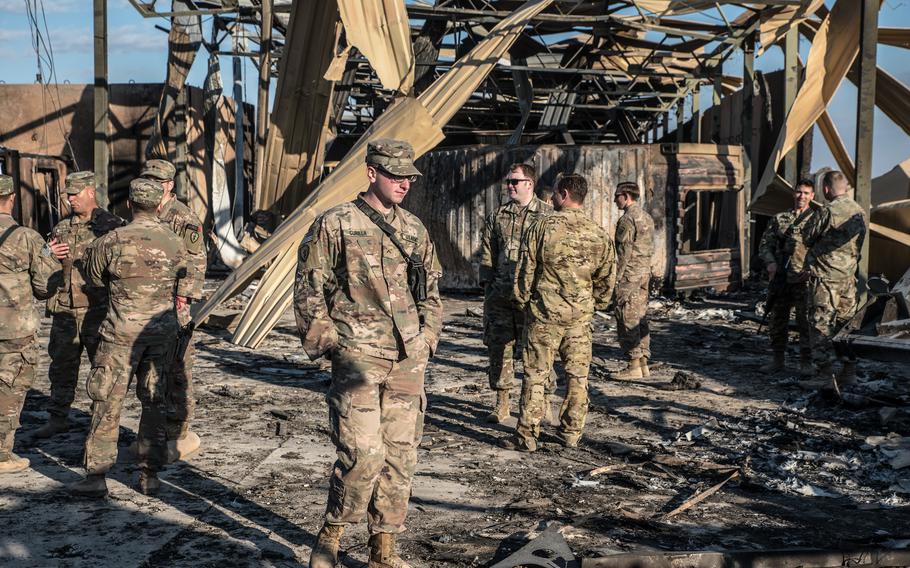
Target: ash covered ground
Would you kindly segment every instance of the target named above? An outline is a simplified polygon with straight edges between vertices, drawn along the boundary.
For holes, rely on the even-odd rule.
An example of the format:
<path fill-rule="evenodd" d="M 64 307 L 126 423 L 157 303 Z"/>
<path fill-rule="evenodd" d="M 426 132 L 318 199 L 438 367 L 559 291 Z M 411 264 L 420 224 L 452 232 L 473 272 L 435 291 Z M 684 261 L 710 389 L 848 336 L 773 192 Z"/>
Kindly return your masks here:
<path fill-rule="evenodd" d="M 795 370 L 796 345 L 787 352 L 794 371 L 767 375 L 758 369 L 768 358 L 766 338 L 756 334 L 758 324 L 732 315 L 750 304 L 749 296 L 718 297 L 682 303 L 652 301 L 652 377 L 629 382 L 612 381 L 609 372 L 622 366 L 611 321 L 596 319 L 590 388 L 591 406 L 585 436 L 577 450 L 558 446 L 552 426 L 544 425 L 542 449 L 532 455 L 502 450 L 494 442 L 514 427 L 518 403 L 505 426 L 483 421 L 490 408 L 479 296 L 447 296 L 445 326 L 440 347 L 427 372 L 429 406 L 407 531 L 399 540 L 404 556 L 416 566 L 483 566 L 505 557 L 556 520 L 577 558 L 640 550 L 905 547 L 910 543 L 910 461 L 908 371 L 903 365 L 860 362 L 860 382 L 843 396 L 801 389 Z M 31 448 L 18 441 L 16 451 L 32 460 L 32 469 L 0 479 L 0 564 L 11 567 L 52 566 L 304 566 L 322 518 L 333 452 L 324 396 L 330 377 L 325 365 L 309 362 L 301 350 L 290 311 L 258 350 L 233 346 L 225 329 L 203 328 L 195 334 L 196 430 L 204 440 L 201 453 L 166 469 L 161 495 L 147 498 L 130 488 L 136 477 L 135 465 L 118 464 L 109 479 L 110 497 L 98 501 L 70 499 L 62 485 L 80 479 L 82 445 L 89 419 L 89 401 L 80 386 L 74 411 L 75 429 Z M 24 408 L 19 440 L 46 421 L 47 357 L 43 357 L 37 380 Z M 362 523 L 343 537 L 342 565 L 363 566 L 366 560 L 366 527 Z M 122 422 L 120 445 L 134 441 L 140 405 L 131 392 Z M 677 515 L 667 515 L 695 495 L 733 476 L 715 494 Z M 46 346 L 49 323 L 45 320 L 40 341 Z M 243 306 L 241 296 L 226 308 Z"/>

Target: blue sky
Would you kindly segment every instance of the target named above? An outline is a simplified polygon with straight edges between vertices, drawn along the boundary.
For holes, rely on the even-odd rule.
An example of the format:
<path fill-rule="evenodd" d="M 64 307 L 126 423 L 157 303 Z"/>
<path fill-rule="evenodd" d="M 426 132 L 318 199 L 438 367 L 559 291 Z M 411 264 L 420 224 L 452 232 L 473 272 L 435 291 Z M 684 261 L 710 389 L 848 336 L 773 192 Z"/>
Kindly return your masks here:
<path fill-rule="evenodd" d="M 167 20 L 143 18 L 126 0 L 109 0 L 109 78 L 112 83 L 141 82 L 161 82 L 165 79 L 167 50 L 166 33 L 155 28 L 156 24 L 168 28 Z M 38 14 L 42 33 L 53 47 L 56 78 L 59 82 L 85 83 L 92 81 L 92 2 L 88 0 L 43 0 L 48 32 Z M 0 81 L 7 83 L 34 83 L 38 68 L 26 8 L 26 0 L 0 0 L 0 57 L 4 62 L 0 74 Z M 910 156 L 910 138 L 880 112 L 876 110 L 873 164 L 874 176 L 883 173 Z M 852 152 L 854 142 L 856 89 L 846 80 L 830 105 L 830 112 L 848 148 Z M 904 83 L 910 85 L 910 50 L 879 45 L 879 65 Z M 910 27 L 910 0 L 885 0 L 880 15 L 880 25 L 890 27 Z M 836 165 L 820 134 L 816 132 L 813 169 Z M 773 48 L 755 62 L 758 69 L 769 71 L 782 68 L 783 58 L 779 49 Z M 256 71 L 252 64 L 244 60 L 245 100 L 255 102 Z M 206 57 L 198 57 L 188 79 L 191 85 L 201 86 L 204 79 Z M 229 90 L 233 78 L 231 61 L 223 57 L 221 64 L 224 84 Z M 741 74 L 741 57 L 734 56 L 728 63 L 726 72 Z M 799 49 L 805 60 L 811 44 L 803 38 Z M 702 102 L 702 109 L 711 104 L 709 92 Z M 203 32 L 210 35 L 210 26 L 203 23 Z"/>

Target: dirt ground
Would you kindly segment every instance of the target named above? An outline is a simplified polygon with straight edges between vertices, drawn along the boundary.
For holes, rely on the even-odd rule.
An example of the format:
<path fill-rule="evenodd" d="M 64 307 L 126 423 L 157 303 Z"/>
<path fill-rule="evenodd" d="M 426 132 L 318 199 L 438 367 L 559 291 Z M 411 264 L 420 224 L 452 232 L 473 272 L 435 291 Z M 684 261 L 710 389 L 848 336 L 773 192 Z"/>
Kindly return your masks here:
<path fill-rule="evenodd" d="M 910 543 L 910 468 L 895 469 L 909 450 L 899 436 L 909 433 L 906 366 L 862 362 L 859 385 L 846 398 L 802 389 L 793 371 L 769 375 L 758 371 L 766 359 L 765 341 L 756 334 L 757 323 L 733 319 L 731 311 L 748 306 L 749 297 L 721 297 L 684 304 L 654 302 L 652 378 L 620 383 L 609 376 L 622 365 L 610 321 L 596 320 L 588 425 L 579 449 L 565 449 L 555 443 L 553 426 L 545 426 L 542 449 L 531 455 L 499 449 L 495 442 L 514 428 L 517 402 L 507 425 L 490 425 L 483 420 L 490 409 L 479 297 L 448 295 L 442 343 L 427 372 L 428 412 L 406 534 L 401 537 L 402 552 L 415 566 L 484 566 L 507 556 L 553 521 L 558 521 L 577 559 L 635 550 L 680 550 L 882 546 L 905 547 Z M 330 375 L 302 353 L 290 311 L 261 347 L 254 351 L 232 345 L 226 330 L 202 329 L 195 334 L 197 415 L 193 427 L 203 439 L 203 451 L 166 469 L 161 495 L 148 498 L 130 488 L 137 474 L 133 465 L 119 463 L 110 476 L 111 496 L 102 500 L 72 500 L 61 487 L 78 479 L 89 404 L 80 388 L 74 413 L 76 429 L 31 448 L 18 441 L 16 451 L 32 460 L 32 469 L 0 479 L 0 565 L 7 567 L 258 566 L 305 566 L 326 501 L 328 473 L 334 459 L 324 398 Z M 46 420 L 46 356 L 24 409 L 19 440 Z M 363 523 L 344 535 L 343 565 L 364 566 L 367 534 Z M 701 503 L 668 519 L 665 515 L 692 496 L 728 478 L 735 469 L 741 474 Z M 132 394 L 122 422 L 120 445 L 132 443 L 137 427 L 139 405 Z M 671 390 L 675 380 L 698 388 Z M 46 346 L 48 324 L 45 320 L 40 340 Z"/>

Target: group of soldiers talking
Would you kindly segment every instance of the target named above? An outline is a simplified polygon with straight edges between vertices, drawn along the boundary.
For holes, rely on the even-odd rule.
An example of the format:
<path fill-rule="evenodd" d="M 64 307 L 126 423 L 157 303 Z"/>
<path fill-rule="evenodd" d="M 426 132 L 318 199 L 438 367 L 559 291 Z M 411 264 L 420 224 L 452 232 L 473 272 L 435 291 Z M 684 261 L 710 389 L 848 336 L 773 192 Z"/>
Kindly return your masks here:
<path fill-rule="evenodd" d="M 83 171 L 67 175 L 64 190 L 70 213 L 53 228 L 48 243 L 34 230 L 17 225 L 12 216 L 15 205 L 14 179 L 0 175 L 0 339 L 0 473 L 18 472 L 28 467 L 30 461 L 13 453 L 14 436 L 26 394 L 36 375 L 38 316 L 32 299 L 47 300 L 46 311 L 52 318 L 48 349 L 51 392 L 47 403 L 48 421 L 28 436 L 33 445 L 71 429 L 70 413 L 77 386 L 82 353 L 86 353 L 91 368 L 84 388 L 92 402 L 91 419 L 84 450 L 85 478 L 67 487 L 75 495 L 98 497 L 107 495 L 106 474 L 117 460 L 120 415 L 129 386 L 135 377 L 136 393 L 142 405 L 138 439 L 124 454 L 139 464 L 138 490 L 151 495 L 161 488 L 157 473 L 165 464 L 197 452 L 201 440 L 188 428 L 195 408 L 192 390 L 192 348 L 176 353 L 178 331 L 190 321 L 189 303 L 201 298 L 207 259 L 200 220 L 173 194 L 175 167 L 167 161 L 155 159 L 147 161 L 139 177 L 130 182 L 128 204 L 132 219 L 130 223 L 98 206 L 94 172 Z"/>
<path fill-rule="evenodd" d="M 48 423 L 32 433 L 34 442 L 67 431 L 82 350 L 92 363 L 86 387 L 92 402 L 91 424 L 85 444 L 86 478 L 69 487 L 76 495 L 106 495 L 105 474 L 117 460 L 118 419 L 133 376 L 142 408 L 137 442 L 131 450 L 140 467 L 138 489 L 148 494 L 159 490 L 158 471 L 167 463 L 196 451 L 200 439 L 187 428 L 193 414 L 191 351 L 177 349 L 178 330 L 190 322 L 189 302 L 200 298 L 206 265 L 200 222 L 173 195 L 174 166 L 164 160 L 150 160 L 129 188 L 130 224 L 97 206 L 92 172 L 69 174 L 65 189 L 72 213 L 53 230 L 49 242 L 13 221 L 13 179 L 0 177 L 0 472 L 20 471 L 29 461 L 13 454 L 13 437 L 26 393 L 35 375 L 38 320 L 32 298 L 46 299 L 53 318 L 49 346 L 51 391 Z M 303 349 L 311 360 L 330 359 L 332 378 L 327 397 L 332 439 L 338 454 L 331 472 L 325 516 L 309 561 L 312 568 L 334 568 L 344 528 L 368 516 L 370 568 L 408 568 L 396 550 L 396 537 L 404 527 L 427 405 L 424 372 L 441 339 L 443 309 L 438 286 L 442 270 L 426 226 L 400 205 L 419 175 L 410 143 L 379 138 L 368 143 L 365 172 L 367 189 L 353 201 L 329 209 L 314 221 L 299 246 L 293 304 Z M 583 212 L 589 183 L 578 174 L 561 174 L 544 200 L 535 194 L 537 175 L 533 165 L 512 164 L 504 180 L 510 199 L 485 219 L 479 276 L 485 290 L 483 340 L 489 351 L 489 383 L 496 396 L 489 422 L 503 423 L 509 416 L 517 353 L 522 354 L 523 372 L 517 427 L 499 445 L 526 453 L 536 451 L 543 420 L 558 426 L 558 443 L 575 448 L 582 435 L 588 409 L 588 376 L 592 355 L 592 319 L 612 307 L 626 366 L 613 376 L 624 380 L 649 378 L 650 339 L 647 309 L 655 226 L 641 202 L 642 189 L 632 180 L 616 184 L 614 202 L 622 214 L 612 235 Z M 831 380 L 837 358 L 830 341 L 836 325 L 854 312 L 856 291 L 854 275 L 866 225 L 861 208 L 849 198 L 847 180 L 840 172 L 827 172 L 821 182 L 829 202 L 823 209 L 814 204 L 814 183 L 804 180 L 794 195 L 794 208 L 775 217 L 762 239 L 761 254 L 770 278 L 786 279 L 768 318 L 774 358 L 764 370 L 783 369 L 790 310 L 795 308 L 801 335 L 800 373 Z M 564 365 L 566 394 L 557 415 L 553 414 L 557 354 Z M 850 381 L 855 374 L 855 361 L 847 360 L 837 371 L 838 381 Z"/>

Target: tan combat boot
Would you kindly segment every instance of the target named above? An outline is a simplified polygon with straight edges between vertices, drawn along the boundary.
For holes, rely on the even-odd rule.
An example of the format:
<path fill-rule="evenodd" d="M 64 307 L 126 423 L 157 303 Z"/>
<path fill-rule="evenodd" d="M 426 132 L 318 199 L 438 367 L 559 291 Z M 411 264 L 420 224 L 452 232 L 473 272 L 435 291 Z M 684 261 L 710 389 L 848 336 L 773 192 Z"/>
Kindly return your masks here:
<path fill-rule="evenodd" d="M 650 378 L 650 370 L 648 366 L 648 357 L 639 357 L 639 361 L 643 378 Z"/>
<path fill-rule="evenodd" d="M 844 361 L 844 363 L 842 368 L 835 378 L 838 387 L 840 388 L 848 385 L 852 385 L 856 383 L 856 370 L 857 366 L 856 361 L 850 360 Z"/>
<path fill-rule="evenodd" d="M 816 371 L 811 358 L 811 353 L 807 352 L 801 352 L 800 356 L 799 371 L 800 376 L 805 377 L 813 377 Z"/>
<path fill-rule="evenodd" d="M 396 538 L 394 534 L 384 533 L 378 533 L 370 536 L 369 542 L 370 550 L 370 554 L 368 564 L 368 568 L 412 568 L 396 552 Z"/>
<path fill-rule="evenodd" d="M 494 411 L 487 416 L 487 422 L 492 423 L 502 423 L 510 416 L 509 407 L 509 401 L 510 395 L 508 390 L 496 390 L 497 397 Z"/>
<path fill-rule="evenodd" d="M 564 447 L 571 448 L 576 448 L 582 435 L 580 432 L 576 433 L 570 433 L 560 432 L 558 438 L 560 442 Z"/>
<path fill-rule="evenodd" d="M 760 367 L 760 371 L 764 373 L 776 372 L 785 369 L 785 355 L 784 351 L 777 351 L 775 350 L 771 361 Z"/>
<path fill-rule="evenodd" d="M 334 568 L 338 560 L 338 552 L 340 545 L 340 539 L 344 531 L 344 525 L 333 525 L 325 523 L 318 534 L 316 543 L 313 548 L 310 558 L 309 564 L 309 568 Z"/>
<path fill-rule="evenodd" d="M 0 474 L 16 473 L 24 470 L 28 468 L 30 464 L 30 460 L 27 458 L 23 458 L 11 452 L 6 460 L 0 461 Z"/>
<path fill-rule="evenodd" d="M 161 484 L 156 472 L 143 469 L 140 472 L 136 488 L 142 494 L 149 496 L 157 494 L 160 490 Z"/>
<path fill-rule="evenodd" d="M 70 427 L 69 421 L 67 417 L 51 415 L 47 423 L 30 434 L 33 439 L 44 439 L 52 437 L 60 433 L 64 433 L 68 431 Z"/>
<path fill-rule="evenodd" d="M 633 358 L 635 359 L 630 359 L 625 369 L 616 373 L 614 373 L 613 378 L 619 380 L 627 380 L 639 378 L 643 378 L 643 371 L 642 371 L 640 358 Z"/>
<path fill-rule="evenodd" d="M 201 444 L 200 437 L 194 432 L 188 431 L 176 440 L 169 440 L 167 444 L 167 457 L 168 463 L 173 463 L 179 460 L 185 460 L 199 451 Z"/>
<path fill-rule="evenodd" d="M 83 480 L 68 485 L 67 489 L 70 494 L 81 497 L 104 497 L 108 492 L 105 476 L 104 474 L 88 474 Z"/>

